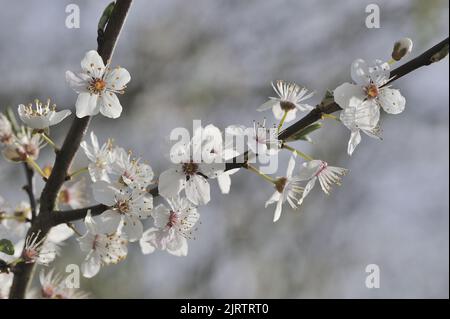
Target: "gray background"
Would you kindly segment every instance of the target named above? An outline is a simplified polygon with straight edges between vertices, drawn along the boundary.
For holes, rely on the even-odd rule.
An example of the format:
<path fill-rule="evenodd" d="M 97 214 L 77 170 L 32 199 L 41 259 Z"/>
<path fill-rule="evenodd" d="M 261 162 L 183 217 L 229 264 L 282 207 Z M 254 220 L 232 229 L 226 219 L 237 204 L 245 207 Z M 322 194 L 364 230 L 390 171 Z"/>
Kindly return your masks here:
<path fill-rule="evenodd" d="M 159 252 L 143 257 L 137 244 L 131 245 L 129 257 L 121 264 L 103 269 L 95 279 L 82 281 L 82 287 L 97 297 L 157 297 L 310 298 L 449 297 L 449 238 L 448 191 L 449 129 L 448 62 L 447 58 L 440 63 L 420 70 L 394 83 L 408 100 L 405 112 L 397 116 L 383 116 L 384 140 L 380 142 L 366 137 L 350 159 L 345 153 L 349 130 L 334 121 L 326 121 L 323 129 L 313 136 L 316 145 L 297 144 L 302 150 L 351 170 L 343 185 L 328 196 L 316 189 L 299 212 L 286 207 L 279 222 L 272 224 L 273 208 L 264 209 L 264 203 L 273 191 L 267 184 L 248 172 L 242 171 L 232 177 L 232 190 L 228 196 L 221 195 L 214 181 L 211 204 L 200 208 L 202 223 L 186 259 Z M 377 1 L 381 9 L 381 29 L 368 29 L 364 26 L 366 1 L 231 1 L 136 0 L 114 56 L 113 64 L 125 66 L 133 76 L 126 95 L 120 98 L 125 108 L 122 117 L 114 122 L 97 115 L 91 126 L 102 140 L 110 137 L 149 161 L 157 174 L 167 168 L 168 135 L 173 127 L 190 127 L 194 118 L 223 128 L 231 124 L 247 124 L 271 115 L 254 111 L 271 94 L 270 81 L 278 79 L 292 80 L 316 91 L 315 104 L 324 93 L 350 78 L 350 64 L 354 58 L 388 58 L 395 40 L 407 35 L 415 41 L 412 57 L 448 36 L 448 1 Z M 79 69 L 79 62 L 86 51 L 95 48 L 97 19 L 108 1 L 75 1 L 81 8 L 81 29 L 65 29 L 65 7 L 70 1 L 0 1 L 0 108 L 49 97 L 61 107 L 72 107 L 77 95 L 65 84 L 64 71 Z M 24 180 L 22 168 L 0 159 L 0 194 L 13 204 L 27 197 L 20 189 Z M 62 272 L 66 263 L 81 263 L 82 257 L 73 238 L 67 245 L 56 267 Z M 381 267 L 381 289 L 365 288 L 365 266 L 373 262 Z M 69 121 L 51 131 L 60 144 Z M 43 165 L 52 162 L 51 151 L 45 150 L 39 161 Z M 280 173 L 285 171 L 287 157 L 282 157 Z M 75 165 L 81 167 L 85 160 L 81 154 Z"/>

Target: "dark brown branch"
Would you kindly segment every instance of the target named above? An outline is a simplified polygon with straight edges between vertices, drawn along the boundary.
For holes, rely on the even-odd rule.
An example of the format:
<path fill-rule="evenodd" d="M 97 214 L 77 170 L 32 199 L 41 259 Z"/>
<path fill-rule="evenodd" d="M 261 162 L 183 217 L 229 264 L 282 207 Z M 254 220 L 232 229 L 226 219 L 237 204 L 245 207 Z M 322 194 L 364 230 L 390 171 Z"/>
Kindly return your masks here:
<path fill-rule="evenodd" d="M 84 208 L 67 211 L 56 211 L 52 214 L 52 218 L 53 226 L 60 225 L 58 224 L 68 223 L 82 219 L 86 216 L 87 212 L 90 211 L 91 215 L 95 216 L 99 215 L 109 208 L 108 206 L 99 204 L 101 205 L 97 205 Z"/>
<path fill-rule="evenodd" d="M 279 140 L 284 140 L 301 130 L 321 119 L 323 114 L 331 114 L 342 109 L 334 102 L 318 105 L 317 107 L 301 119 L 289 127 L 279 133 Z M 448 42 L 448 38 L 447 38 L 421 55 L 397 68 L 390 72 L 393 77 L 393 81 L 421 67 L 433 63 L 430 58 L 442 50 Z M 103 205 L 97 205 L 86 208 L 75 210 L 62 212 L 58 212 L 58 218 L 55 218 L 54 225 L 60 224 L 82 219 L 86 216 L 88 210 L 91 210 L 91 215 L 99 215 L 108 208 Z M 241 161 L 238 161 L 238 156 L 226 164 L 226 171 L 237 168 L 241 168 L 246 164 Z M 159 195 L 157 186 L 150 189 L 149 193 L 155 197 Z"/>
<path fill-rule="evenodd" d="M 29 167 L 27 163 L 23 163 L 24 168 L 25 172 L 26 178 L 27 183 L 23 188 L 26 192 L 29 198 L 29 200 L 31 211 L 31 216 L 32 214 L 31 220 L 34 220 L 36 216 L 36 210 L 37 204 L 35 196 L 34 177 L 34 170 Z"/>
<path fill-rule="evenodd" d="M 27 235 L 36 234 L 40 231 L 40 238 L 45 237 L 54 224 L 52 215 L 58 193 L 62 185 L 66 180 L 67 172 L 78 149 L 81 141 L 86 131 L 90 121 L 90 117 L 75 118 L 72 124 L 61 148 L 56 157 L 51 174 L 42 192 L 40 202 L 40 213 L 32 223 Z M 99 44 L 98 51 L 105 63 L 109 62 L 115 47 L 122 28 L 127 16 L 132 0 L 117 0 L 116 4 L 106 27 L 102 40 Z M 28 286 L 34 271 L 35 265 L 31 264 L 19 263 L 17 267 L 10 293 L 10 298 L 24 298 Z"/>

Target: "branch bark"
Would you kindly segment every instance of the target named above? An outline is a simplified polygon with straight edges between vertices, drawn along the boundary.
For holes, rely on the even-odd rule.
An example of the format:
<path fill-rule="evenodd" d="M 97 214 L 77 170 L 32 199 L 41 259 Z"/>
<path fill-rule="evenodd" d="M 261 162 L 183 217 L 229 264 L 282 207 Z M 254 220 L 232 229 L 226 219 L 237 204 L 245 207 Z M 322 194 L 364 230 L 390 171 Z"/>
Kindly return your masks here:
<path fill-rule="evenodd" d="M 32 222 L 36 217 L 36 210 L 37 204 L 35 196 L 34 184 L 34 173 L 33 169 L 30 168 L 27 163 L 23 163 L 25 172 L 26 178 L 27 183 L 23 188 L 26 192 L 29 198 L 29 200 L 31 211 L 32 219 L 31 217 Z"/>
<path fill-rule="evenodd" d="M 414 59 L 391 71 L 392 78 L 389 83 L 402 77 L 422 67 L 430 64 L 436 62 L 433 58 L 434 57 L 448 46 L 449 38 L 447 38 Z M 281 132 L 278 136 L 279 140 L 285 140 L 299 131 L 321 119 L 323 114 L 330 114 L 341 110 L 338 104 L 332 102 L 328 104 L 321 104 L 319 105 L 305 116 Z M 83 219 L 86 215 L 88 210 L 90 210 L 92 216 L 99 215 L 109 207 L 102 205 L 96 205 L 90 207 L 74 210 L 57 212 L 54 215 L 53 224 L 56 225 Z M 242 168 L 246 164 L 238 161 L 237 162 L 238 156 L 226 164 L 226 171 L 237 168 Z M 149 193 L 155 197 L 159 195 L 157 186 L 149 190 Z"/>
<path fill-rule="evenodd" d="M 66 180 L 67 172 L 78 149 L 81 141 L 86 131 L 90 121 L 90 117 L 74 119 L 62 147 L 56 156 L 52 172 L 42 192 L 40 202 L 40 213 L 33 221 L 27 235 L 36 234 L 40 231 L 39 236 L 41 238 L 45 237 L 54 224 L 53 219 L 53 213 L 57 196 L 62 185 Z M 132 2 L 132 0 L 117 0 L 117 1 L 97 50 L 105 63 L 108 63 L 112 56 L 118 39 Z M 31 264 L 20 263 L 16 267 L 12 286 L 10 292 L 10 299 L 24 298 L 35 268 L 35 264 Z"/>

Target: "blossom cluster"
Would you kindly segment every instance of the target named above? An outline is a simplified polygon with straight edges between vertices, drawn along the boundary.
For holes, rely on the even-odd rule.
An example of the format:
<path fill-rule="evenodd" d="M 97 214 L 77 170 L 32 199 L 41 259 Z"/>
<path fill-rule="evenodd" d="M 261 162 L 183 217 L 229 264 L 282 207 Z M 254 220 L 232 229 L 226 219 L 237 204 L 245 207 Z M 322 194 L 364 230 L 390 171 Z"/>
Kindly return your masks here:
<path fill-rule="evenodd" d="M 81 234 L 73 224 L 61 224 L 52 228 L 47 234 L 31 231 L 31 224 L 39 213 L 39 205 L 33 208 L 24 201 L 14 209 L 0 197 L 0 239 L 7 237 L 14 246 L 14 251 L 8 254 L 0 251 L 0 297 L 6 297 L 11 284 L 13 267 L 19 263 L 36 263 L 48 267 L 60 253 L 63 242 L 77 234 L 80 249 L 87 254 L 80 266 L 84 277 L 90 278 L 98 274 L 102 266 L 118 263 L 127 257 L 129 243 L 138 243 L 144 255 L 160 249 L 176 256 L 188 255 L 188 241 L 194 238 L 200 218 L 199 207 L 208 204 L 211 199 L 211 181 L 216 179 L 222 194 L 229 194 L 231 186 L 231 176 L 241 168 L 255 173 L 271 184 L 273 193 L 264 206 L 275 205 L 274 222 L 280 219 L 283 206 L 287 202 L 294 210 L 299 208 L 318 182 L 323 192 L 329 194 L 334 184 L 339 186 L 348 169 L 330 165 L 325 161 L 308 155 L 293 147 L 290 142 L 311 141 L 309 134 L 321 126 L 312 125 L 283 140 L 278 138 L 284 123 L 294 121 L 298 114 L 313 111 L 316 107 L 307 103 L 315 93 L 295 83 L 280 80 L 271 83 L 276 95 L 260 106 L 257 111 L 271 110 L 278 124 L 267 128 L 265 120 L 248 128 L 242 125 L 230 125 L 222 131 L 212 124 L 195 129 L 192 137 L 174 145 L 170 151 L 171 166 L 156 178 L 151 165 L 108 139 L 101 144 L 93 131 L 80 145 L 88 161 L 87 167 L 71 173 L 59 191 L 55 209 L 87 209 L 84 221 L 85 233 Z M 399 91 L 390 87 L 390 63 L 377 60 L 371 65 L 358 58 L 351 64 L 351 76 L 354 83 L 342 83 L 332 92 L 334 100 L 342 110 L 338 120 L 352 132 L 346 150 L 350 156 L 361 141 L 360 131 L 374 138 L 380 138 L 380 108 L 390 114 L 399 114 L 404 110 L 406 101 Z M 56 106 L 36 100 L 34 104 L 21 104 L 16 108 L 23 125 L 17 124 L 13 115 L 0 113 L 0 141 L 3 156 L 10 161 L 23 163 L 46 179 L 53 173 L 49 164 L 42 169 L 37 161 L 42 147 L 49 145 L 59 151 L 50 134 L 50 127 L 59 123 L 72 114 L 70 110 L 57 111 Z M 127 70 L 120 67 L 110 68 L 96 51 L 88 51 L 81 62 L 81 73 L 66 72 L 66 81 L 78 95 L 75 107 L 78 118 L 100 114 L 113 119 L 120 117 L 123 109 L 117 96 L 124 93 L 131 76 Z M 85 293 L 66 288 L 62 275 L 52 270 L 40 272 L 41 291 L 33 296 L 47 298 L 73 298 L 86 297 Z M 281 151 L 291 152 L 286 172 L 276 176 L 270 175 L 253 163 L 260 163 L 263 158 L 277 158 Z M 412 43 L 404 41 L 397 46 L 395 62 L 411 50 Z M 90 189 L 98 209 L 88 209 Z M 77 179 L 78 174 L 88 173 L 91 188 L 84 178 Z M 228 141 L 243 140 L 244 149 Z M 302 159 L 301 168 L 296 170 L 296 164 Z M 146 229 L 147 219 L 150 224 Z"/>

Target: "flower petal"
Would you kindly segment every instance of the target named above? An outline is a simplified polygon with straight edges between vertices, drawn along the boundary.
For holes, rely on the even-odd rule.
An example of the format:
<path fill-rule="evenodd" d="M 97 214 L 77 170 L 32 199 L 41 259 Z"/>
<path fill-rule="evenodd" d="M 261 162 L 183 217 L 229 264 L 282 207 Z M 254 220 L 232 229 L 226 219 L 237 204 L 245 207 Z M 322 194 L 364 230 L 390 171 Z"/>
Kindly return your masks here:
<path fill-rule="evenodd" d="M 348 155 L 352 155 L 352 154 L 357 146 L 361 141 L 361 137 L 359 129 L 351 132 L 351 136 L 348 143 L 348 150 L 347 148 Z"/>
<path fill-rule="evenodd" d="M 123 222 L 123 224 L 121 230 L 126 236 L 127 239 L 131 242 L 133 242 L 141 238 L 143 233 L 143 227 L 142 223 L 136 215 L 132 214 L 127 214 L 129 215 L 124 215 Z"/>
<path fill-rule="evenodd" d="M 334 99 L 337 104 L 344 110 L 349 107 L 356 107 L 363 102 L 365 98 L 365 94 L 363 90 L 360 86 L 348 83 L 344 83 L 338 87 L 334 91 Z"/>
<path fill-rule="evenodd" d="M 97 103 L 98 97 L 98 95 L 89 93 L 88 92 L 84 92 L 79 94 L 75 105 L 76 107 L 76 114 L 78 118 L 82 118 L 86 116 L 93 116 L 99 113 L 100 107 L 101 106 Z"/>
<path fill-rule="evenodd" d="M 114 91 L 119 90 L 119 91 L 125 89 L 126 85 L 131 79 L 130 73 L 124 68 L 118 67 L 117 67 L 112 70 L 106 74 L 105 79 L 105 80 L 107 84 L 107 88 Z"/>
<path fill-rule="evenodd" d="M 203 205 L 207 204 L 210 200 L 210 186 L 207 180 L 203 177 L 199 175 L 193 175 L 186 183 L 185 192 L 187 197 L 193 204 L 198 205 Z"/>
<path fill-rule="evenodd" d="M 101 265 L 101 260 L 98 254 L 92 251 L 86 258 L 84 262 L 82 263 L 81 268 L 82 273 L 84 277 L 88 278 L 92 278 L 93 277 L 99 272 Z"/>
<path fill-rule="evenodd" d="M 118 192 L 118 190 L 113 186 L 107 182 L 103 181 L 98 181 L 94 183 L 93 183 L 92 187 L 95 200 L 98 202 L 108 206 L 112 206 L 115 202 L 115 197 Z"/>
<path fill-rule="evenodd" d="M 366 62 L 362 59 L 357 59 L 352 63 L 351 68 L 351 77 L 354 82 L 359 85 L 367 85 L 369 84 L 371 79 L 370 77 L 370 73 L 369 68 Z"/>
<path fill-rule="evenodd" d="M 81 62 L 81 67 L 84 72 L 95 78 L 102 78 L 103 75 L 105 70 L 105 66 L 103 60 L 100 56 L 97 51 L 93 50 L 86 52 L 85 56 Z"/>
<path fill-rule="evenodd" d="M 274 107 L 277 104 L 279 104 L 279 101 L 277 100 L 271 99 L 269 100 L 257 108 L 257 111 L 264 111 Z"/>
<path fill-rule="evenodd" d="M 108 91 L 106 91 L 100 96 L 99 101 L 99 106 L 101 114 L 107 117 L 115 119 L 116 118 L 120 117 L 122 111 L 122 107 L 118 98 L 116 94 L 112 92 Z"/>
<path fill-rule="evenodd" d="M 54 125 L 58 124 L 71 114 L 71 111 L 69 110 L 64 110 L 57 112 L 53 112 L 49 120 L 50 120 L 50 125 Z"/>
<path fill-rule="evenodd" d="M 161 173 L 159 178 L 158 191 L 163 197 L 168 198 L 176 197 L 179 193 L 185 186 L 185 179 L 186 179 L 185 175 L 179 172 L 175 168 L 171 168 Z"/>
<path fill-rule="evenodd" d="M 391 114 L 398 114 L 402 112 L 405 108 L 406 103 L 406 99 L 402 96 L 399 90 L 387 88 L 383 88 L 380 92 L 378 98 L 380 104 L 384 111 Z"/>

